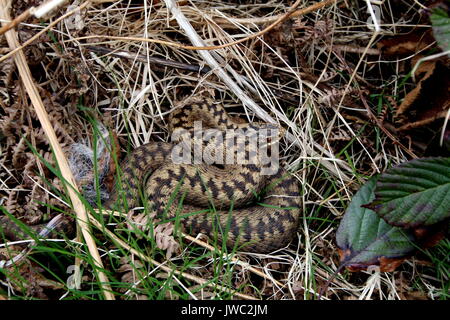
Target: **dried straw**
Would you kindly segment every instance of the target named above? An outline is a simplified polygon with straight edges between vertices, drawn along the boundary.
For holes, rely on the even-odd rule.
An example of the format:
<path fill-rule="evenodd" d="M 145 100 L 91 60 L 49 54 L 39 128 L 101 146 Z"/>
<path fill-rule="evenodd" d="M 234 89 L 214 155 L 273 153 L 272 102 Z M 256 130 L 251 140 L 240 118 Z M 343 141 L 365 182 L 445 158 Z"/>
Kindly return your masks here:
<path fill-rule="evenodd" d="M 109 300 L 115 300 L 111 288 L 108 283 L 108 279 L 106 275 L 102 270 L 104 269 L 95 241 L 92 237 L 88 220 L 88 215 L 84 206 L 78 196 L 79 193 L 72 173 L 70 169 L 66 158 L 58 141 L 54 130 L 52 126 L 42 100 L 33 79 L 24 54 L 19 48 L 14 58 L 21 78 L 45 133 L 53 150 L 63 178 L 63 184 L 67 186 L 67 191 L 72 202 L 73 208 L 77 216 L 77 221 L 87 245 L 95 264 L 95 270 L 100 281 L 101 288 L 105 298 Z M 9 46 L 13 51 L 20 47 L 16 31 L 14 30 L 8 30 L 5 34 Z M 11 19 L 9 14 L 10 0 L 0 0 L 0 18 L 4 21 L 10 21 Z"/>

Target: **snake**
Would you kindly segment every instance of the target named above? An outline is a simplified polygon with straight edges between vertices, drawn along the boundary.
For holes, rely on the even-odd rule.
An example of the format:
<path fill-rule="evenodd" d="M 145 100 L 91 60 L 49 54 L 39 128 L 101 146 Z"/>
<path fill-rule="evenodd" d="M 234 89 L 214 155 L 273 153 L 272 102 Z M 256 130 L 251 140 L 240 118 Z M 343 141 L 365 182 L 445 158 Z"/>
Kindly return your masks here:
<path fill-rule="evenodd" d="M 253 124 L 237 120 L 229 115 L 222 104 L 214 102 L 212 98 L 201 96 L 196 96 L 184 100 L 169 116 L 169 130 L 176 138 L 169 142 L 151 142 L 141 145 L 128 154 L 121 163 L 118 177 L 109 199 L 103 205 L 107 208 L 123 208 L 127 210 L 137 207 L 144 200 L 148 208 L 159 218 L 179 219 L 184 230 L 193 235 L 201 233 L 224 244 L 229 248 L 247 252 L 266 253 L 285 247 L 291 242 L 297 231 L 301 205 L 298 180 L 285 169 L 280 166 L 270 174 L 264 173 L 265 166 L 262 162 L 248 160 L 257 152 L 258 145 L 246 138 L 243 144 L 236 143 L 235 138 L 224 141 L 216 137 L 229 132 L 239 132 L 247 137 L 249 132 L 257 132 L 262 128 L 274 128 L 271 124 Z M 192 142 L 197 146 L 203 147 L 210 155 L 199 162 L 195 160 L 181 163 L 174 161 L 174 154 Z M 20 228 L 7 217 L 0 217 L 0 229 L 11 238 L 24 235 Z M 209 131 L 215 133 L 208 138 L 193 139 L 198 133 L 193 125 L 197 122 L 201 123 L 203 132 Z M 243 151 L 243 162 L 228 162 L 223 159 Z M 34 226 L 35 231 L 40 227 Z"/>

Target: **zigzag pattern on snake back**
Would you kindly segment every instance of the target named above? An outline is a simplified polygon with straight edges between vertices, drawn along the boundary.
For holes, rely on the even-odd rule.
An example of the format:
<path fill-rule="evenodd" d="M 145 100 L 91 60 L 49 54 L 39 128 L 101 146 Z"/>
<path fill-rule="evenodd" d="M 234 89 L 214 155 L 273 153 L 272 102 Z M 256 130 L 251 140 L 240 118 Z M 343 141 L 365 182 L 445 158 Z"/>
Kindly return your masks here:
<path fill-rule="evenodd" d="M 193 234 L 202 233 L 212 237 L 216 235 L 221 240 L 226 240 L 227 246 L 254 252 L 269 252 L 287 245 L 292 239 L 297 229 L 300 203 L 299 188 L 296 179 L 281 168 L 273 175 L 261 175 L 262 164 L 255 163 L 243 164 L 224 164 L 223 168 L 212 165 L 174 164 L 170 159 L 175 144 L 167 143 L 150 143 L 137 148 L 124 163 L 124 184 L 120 187 L 128 192 L 126 198 L 130 207 L 135 206 L 137 186 L 142 183 L 145 173 L 152 172 L 146 183 L 146 190 L 145 194 L 148 199 L 148 206 L 160 216 L 174 217 L 178 214 L 185 229 Z M 237 123 L 228 115 L 223 107 L 204 97 L 199 97 L 186 100 L 183 106 L 172 113 L 169 120 L 171 132 L 181 129 L 192 130 L 195 120 L 202 121 L 202 129 L 215 128 L 222 130 L 257 129 L 266 126 Z M 245 146 L 245 158 L 258 147 L 248 142 Z M 226 145 L 223 157 L 226 158 L 227 152 L 232 154 L 243 151 Z M 265 192 L 262 204 L 255 204 L 255 194 Z M 181 195 L 184 195 L 182 210 L 177 209 Z M 213 140 L 208 140 L 209 144 L 216 148 L 221 147 Z M 209 207 L 215 208 L 210 212 L 197 213 Z M 115 201 L 115 194 L 110 201 Z M 172 201 L 171 207 L 166 205 Z"/>
<path fill-rule="evenodd" d="M 242 250 L 256 252 L 269 252 L 287 245 L 293 238 L 297 229 L 300 209 L 299 187 L 296 179 L 281 168 L 273 175 L 264 175 L 260 172 L 264 166 L 260 163 L 226 164 L 218 166 L 213 163 L 191 164 L 175 164 L 172 157 L 175 146 L 187 142 L 185 134 L 177 143 L 153 142 L 140 146 L 127 156 L 121 164 L 122 173 L 121 182 L 117 185 L 110 198 L 104 205 L 109 208 L 117 208 L 119 200 L 125 199 L 126 207 L 131 208 L 139 205 L 139 188 L 145 184 L 145 194 L 150 209 L 156 212 L 157 216 L 180 217 L 184 229 L 193 234 L 202 233 L 212 237 L 216 236 L 229 247 L 236 247 Z M 198 97 L 186 100 L 183 106 L 172 112 L 169 121 L 169 128 L 172 133 L 182 129 L 194 136 L 194 121 L 201 121 L 203 129 L 212 128 L 224 131 L 257 129 L 266 126 L 235 122 L 221 105 L 213 103 L 210 98 Z M 218 141 L 213 138 L 206 142 L 202 142 L 205 149 L 213 153 L 222 147 L 224 159 L 228 155 L 243 151 L 241 146 L 220 146 Z M 247 157 L 256 151 L 257 146 L 246 141 L 244 153 Z M 16 229 L 0 219 L 0 226 L 10 234 L 7 229 Z M 255 194 L 264 195 L 260 203 L 255 203 Z M 177 210 L 181 196 L 184 196 L 181 210 Z M 120 195 L 120 190 L 124 191 L 124 195 Z M 204 210 L 212 207 L 214 210 Z M 149 176 L 145 183 L 145 176 Z"/>

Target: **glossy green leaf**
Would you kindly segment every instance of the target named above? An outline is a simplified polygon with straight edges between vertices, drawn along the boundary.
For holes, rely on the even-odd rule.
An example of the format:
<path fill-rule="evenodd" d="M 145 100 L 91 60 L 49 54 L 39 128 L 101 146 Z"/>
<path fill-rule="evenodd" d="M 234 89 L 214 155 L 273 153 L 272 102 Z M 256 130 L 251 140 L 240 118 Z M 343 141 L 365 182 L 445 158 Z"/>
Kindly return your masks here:
<path fill-rule="evenodd" d="M 431 18 L 431 22 L 434 36 L 440 48 L 444 51 L 450 50 L 450 18 L 447 12 L 441 8 L 437 8 L 432 11 Z"/>
<path fill-rule="evenodd" d="M 443 220 L 450 217 L 450 158 L 423 158 L 409 161 L 387 170 L 379 177 L 376 187 L 375 194 L 375 200 L 366 207 L 375 211 L 385 220 L 390 224 L 407 228 L 421 226 L 430 226 Z"/>
<path fill-rule="evenodd" d="M 337 232 L 336 239 L 338 247 L 341 249 L 341 264 L 353 270 L 363 269 L 371 265 L 380 265 L 383 259 L 401 259 L 416 249 L 412 242 L 413 236 L 410 231 L 389 225 L 374 212 L 372 210 L 361 207 L 374 199 L 374 191 L 377 178 L 373 177 L 356 193 L 346 211 Z"/>

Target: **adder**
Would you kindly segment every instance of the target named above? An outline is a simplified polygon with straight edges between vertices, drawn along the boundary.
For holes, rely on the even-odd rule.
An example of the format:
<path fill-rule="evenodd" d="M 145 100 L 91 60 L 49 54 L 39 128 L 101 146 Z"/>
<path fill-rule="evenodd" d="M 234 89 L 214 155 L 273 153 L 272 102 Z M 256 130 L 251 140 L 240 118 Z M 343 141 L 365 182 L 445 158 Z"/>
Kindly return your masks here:
<path fill-rule="evenodd" d="M 224 142 L 214 136 L 200 142 L 204 152 L 210 153 L 210 158 L 206 158 L 206 163 L 196 163 L 196 159 L 191 159 L 191 163 L 175 163 L 176 146 L 186 146 L 190 143 L 189 139 L 196 135 L 194 123 L 199 120 L 203 129 L 216 129 L 215 133 L 225 133 L 231 131 L 237 131 L 245 135 L 250 131 L 257 132 L 266 125 L 242 123 L 229 116 L 222 105 L 213 102 L 210 98 L 196 97 L 184 101 L 183 106 L 172 112 L 169 119 L 169 128 L 172 134 L 182 132 L 177 141 L 169 142 L 151 142 L 135 149 L 121 163 L 122 176 L 104 206 L 108 208 L 117 208 L 124 204 L 127 208 L 134 208 L 140 204 L 139 189 L 144 186 L 148 208 L 159 217 L 179 218 L 185 230 L 192 234 L 202 233 L 225 242 L 227 247 L 252 252 L 270 252 L 285 246 L 293 239 L 297 229 L 300 211 L 300 201 L 298 181 L 281 167 L 269 175 L 263 173 L 264 165 L 257 161 L 249 161 L 249 157 L 254 154 L 259 146 L 246 140 L 244 144 L 219 145 Z M 0 230 L 11 239 L 25 236 L 19 227 L 6 217 L 0 217 Z M 212 160 L 223 159 L 243 151 L 245 160 L 241 163 L 216 162 Z M 120 199 L 126 200 L 119 206 Z M 217 154 L 222 149 L 224 154 Z M 68 228 L 66 223 L 63 228 Z"/>

